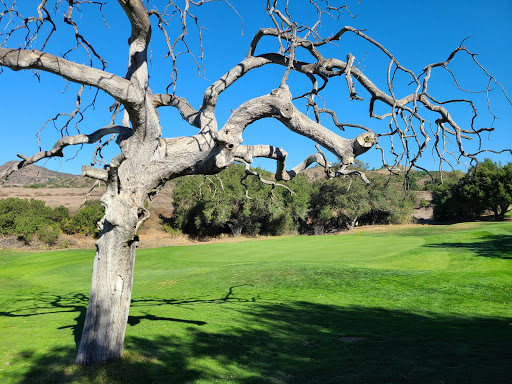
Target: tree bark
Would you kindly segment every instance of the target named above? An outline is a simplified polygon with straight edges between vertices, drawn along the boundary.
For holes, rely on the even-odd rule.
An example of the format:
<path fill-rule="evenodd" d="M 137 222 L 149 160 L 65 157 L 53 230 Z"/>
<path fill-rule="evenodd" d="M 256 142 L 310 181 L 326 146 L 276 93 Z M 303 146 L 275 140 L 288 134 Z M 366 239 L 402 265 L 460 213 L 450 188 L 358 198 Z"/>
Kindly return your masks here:
<path fill-rule="evenodd" d="M 348 230 L 353 230 L 355 226 L 356 221 L 357 223 L 358 216 L 355 217 L 351 219 L 346 218 L 348 219 L 345 222 L 346 226 Z"/>
<path fill-rule="evenodd" d="M 227 224 L 231 231 L 234 237 L 240 236 L 242 232 L 243 227 L 241 224 L 237 224 L 229 223 Z"/>
<path fill-rule="evenodd" d="M 500 205 L 499 208 L 499 214 L 497 215 L 497 219 L 499 220 L 503 220 L 508 209 L 508 204 L 504 205 Z"/>
<path fill-rule="evenodd" d="M 102 222 L 103 227 L 96 245 L 97 249 L 93 266 L 91 289 L 84 327 L 77 354 L 76 363 L 80 365 L 89 365 L 118 359 L 122 356 L 124 338 L 130 307 L 136 249 L 138 239 L 136 235 L 137 224 L 136 215 L 133 221 L 133 208 L 125 204 L 123 212 L 116 212 L 114 216 L 123 215 L 131 220 L 124 220 L 123 224 L 109 221 L 113 209 L 112 205 L 106 207 L 106 214 Z"/>

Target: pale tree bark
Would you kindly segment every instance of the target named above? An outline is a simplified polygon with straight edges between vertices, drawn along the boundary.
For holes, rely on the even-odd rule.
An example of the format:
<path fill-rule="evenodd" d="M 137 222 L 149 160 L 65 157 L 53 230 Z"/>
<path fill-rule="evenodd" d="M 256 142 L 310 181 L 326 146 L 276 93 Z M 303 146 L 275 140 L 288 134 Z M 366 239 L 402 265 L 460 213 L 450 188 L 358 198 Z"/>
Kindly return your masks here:
<path fill-rule="evenodd" d="M 81 112 L 81 89 L 77 96 L 77 106 L 62 130 L 62 138 L 49 150 L 30 156 L 18 155 L 22 160 L 3 172 L 0 179 L 5 180 L 12 172 L 45 158 L 64 155 L 66 146 L 96 143 L 107 135 L 115 135 L 119 153 L 102 168 L 97 166 L 96 156 L 104 144 L 97 146 L 93 162 L 96 166 L 84 166 L 81 173 L 107 183 L 106 191 L 101 200 L 105 210 L 96 247 L 88 309 L 76 361 L 80 365 L 88 365 L 118 359 L 123 355 L 123 344 L 131 297 L 136 248 L 138 243 L 137 230 L 150 215 L 144 207 L 145 199 L 156 194 L 168 180 L 191 174 L 215 174 L 237 160 L 246 163 L 248 175 L 260 175 L 248 168 L 256 156 L 277 160 L 276 180 L 285 182 L 315 163 L 322 165 L 328 177 L 355 175 L 368 182 L 364 173 L 350 168 L 353 161 L 385 138 L 396 137 L 403 147 L 403 153 L 392 151 L 395 161 L 390 167 L 403 159 L 410 167 L 415 166 L 430 140 L 434 138 L 434 149 L 442 161 L 446 161 L 446 137 L 453 137 L 459 154 L 474 160 L 480 152 L 472 154 L 464 150 L 463 141 L 491 128 L 475 128 L 473 118 L 469 125 L 460 126 L 445 108 L 448 103 L 474 104 L 464 99 L 439 102 L 427 91 L 433 70 L 447 67 L 456 55 L 468 54 L 491 83 L 497 81 L 483 69 L 469 50 L 458 46 L 445 61 L 428 65 L 419 76 L 400 65 L 393 55 L 374 39 L 351 27 L 343 27 L 328 38 L 320 38 L 321 15 L 343 11 L 344 7 L 332 7 L 327 0 L 314 26 L 299 25 L 289 16 L 287 2 L 267 1 L 267 12 L 272 27 L 260 29 L 255 35 L 244 58 L 205 90 L 202 104 L 196 109 L 185 99 L 174 94 L 178 78 L 177 64 L 181 49 L 196 61 L 201 72 L 203 41 L 198 41 L 202 55 L 197 59 L 190 50 L 187 21 L 194 20 L 193 9 L 211 2 L 183 0 L 181 7 L 174 2 L 158 2 L 135 0 L 118 0 L 119 17 L 126 17 L 132 27 L 128 42 L 126 75 L 117 75 L 106 70 L 106 62 L 82 33 L 73 15 L 85 5 L 101 7 L 101 3 L 68 0 L 68 6 L 62 14 L 77 44 L 61 57 L 46 51 L 47 44 L 57 32 L 54 11 L 59 13 L 58 0 L 35 2 L 34 17 L 24 17 L 16 9 L 16 1 L 4 1 L 0 3 L 0 22 L 7 30 L 0 34 L 0 66 L 16 71 L 29 70 L 48 72 L 66 80 L 104 92 L 113 98 L 111 122 L 90 134 L 67 135 L 68 123 Z M 268 143 L 257 145 L 242 145 L 244 131 L 250 124 L 265 118 L 275 119 L 290 131 L 308 138 L 336 156 L 342 165 L 339 171 L 333 172 L 321 147 L 290 171 L 286 169 L 287 152 Z M 271 93 L 248 100 L 236 108 L 223 126 L 219 128 L 216 118 L 217 102 L 221 94 L 249 72 L 268 65 L 282 66 L 284 76 Z M 356 92 L 359 85 L 369 97 L 368 109 L 370 117 L 390 120 L 390 132 L 378 133 L 362 125 L 340 122 L 334 110 L 319 106 L 315 100 L 324 88 L 338 77 L 346 84 L 348 99 L 362 102 L 362 97 Z M 323 46 L 339 40 L 350 32 L 389 57 L 387 89 L 381 89 L 357 66 L 353 54 L 345 54 L 346 61 L 333 57 L 327 58 L 320 52 Z M 155 28 L 162 33 L 171 61 L 171 93 L 153 93 L 150 87 L 148 61 L 149 44 L 152 40 L 152 16 Z M 164 138 L 157 108 L 175 107 L 185 122 L 196 129 L 196 134 L 186 137 Z M 399 99 L 394 96 L 394 74 L 397 70 L 410 76 L 415 91 Z M 311 88 L 301 95 L 292 95 L 287 83 L 292 70 L 311 81 Z M 280 50 L 255 55 L 262 38 L 276 41 Z M 422 115 L 420 107 L 437 114 L 436 127 L 430 135 L 425 127 L 428 122 Z M 322 115 L 328 115 L 337 129 L 350 131 L 343 137 L 322 125 Z M 88 59 L 87 65 L 75 63 L 66 56 L 80 49 Z M 26 32 L 21 48 L 9 46 L 19 30 Z M 314 114 L 312 119 L 296 106 L 302 98 Z M 391 112 L 381 116 L 374 113 L 375 103 L 385 105 Z M 294 53 L 303 49 L 312 59 L 308 62 L 297 60 Z M 121 124 L 114 123 L 121 108 L 124 113 Z M 409 150 L 408 142 L 415 142 L 416 154 Z M 321 4 L 309 1 L 315 11 L 321 9 Z M 163 90 L 162 82 L 151 82 L 157 87 Z M 172 18 L 173 12 L 181 16 Z M 31 49 L 39 42 L 38 49 Z"/>
<path fill-rule="evenodd" d="M 133 232 L 128 225 L 125 227 L 111 224 L 108 220 L 104 218 L 102 233 L 96 245 L 97 249 L 94 261 L 91 289 L 85 322 L 76 360 L 79 365 L 90 365 L 98 362 L 114 360 L 122 357 L 125 331 L 129 313 L 133 280 L 133 275 L 137 242 Z M 124 209 L 117 212 L 129 217 L 131 213 L 129 209 Z M 109 211 L 113 208 L 107 205 Z M 110 212 L 106 212 L 108 217 Z"/>
<path fill-rule="evenodd" d="M 228 223 L 228 225 L 234 237 L 240 236 L 242 233 L 243 227 L 241 224 L 237 223 Z"/>

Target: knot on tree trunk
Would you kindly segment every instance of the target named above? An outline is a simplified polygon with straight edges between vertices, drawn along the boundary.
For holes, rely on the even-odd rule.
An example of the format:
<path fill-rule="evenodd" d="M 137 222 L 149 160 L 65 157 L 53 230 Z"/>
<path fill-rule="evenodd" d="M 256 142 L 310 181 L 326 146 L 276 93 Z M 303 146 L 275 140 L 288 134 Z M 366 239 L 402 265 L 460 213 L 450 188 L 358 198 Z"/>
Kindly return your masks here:
<path fill-rule="evenodd" d="M 289 90 L 289 87 L 285 84 L 276 89 L 272 90 L 271 95 L 276 97 L 278 99 L 276 105 L 279 115 L 286 119 L 291 119 L 293 115 L 294 107 L 291 101 L 292 100 L 292 96 Z"/>
<path fill-rule="evenodd" d="M 293 105 L 290 101 L 290 103 L 287 103 L 280 108 L 280 113 L 284 118 L 289 119 L 292 117 L 293 113 Z"/>

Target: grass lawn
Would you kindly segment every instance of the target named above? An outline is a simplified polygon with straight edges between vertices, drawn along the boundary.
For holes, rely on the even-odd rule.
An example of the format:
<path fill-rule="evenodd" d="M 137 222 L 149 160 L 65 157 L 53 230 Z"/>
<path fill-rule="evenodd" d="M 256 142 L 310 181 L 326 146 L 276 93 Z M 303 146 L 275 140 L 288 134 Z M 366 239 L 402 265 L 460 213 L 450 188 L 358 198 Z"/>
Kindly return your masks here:
<path fill-rule="evenodd" d="M 82 369 L 73 365 L 76 341 L 80 334 L 85 314 L 93 257 L 93 251 L 73 250 L 49 252 L 0 252 L 0 383 L 359 383 L 512 383 L 512 223 L 485 222 L 395 229 L 382 233 L 364 232 L 335 236 L 279 238 L 268 240 L 140 250 L 137 257 L 132 307 L 126 333 L 125 356 L 120 362 Z"/>

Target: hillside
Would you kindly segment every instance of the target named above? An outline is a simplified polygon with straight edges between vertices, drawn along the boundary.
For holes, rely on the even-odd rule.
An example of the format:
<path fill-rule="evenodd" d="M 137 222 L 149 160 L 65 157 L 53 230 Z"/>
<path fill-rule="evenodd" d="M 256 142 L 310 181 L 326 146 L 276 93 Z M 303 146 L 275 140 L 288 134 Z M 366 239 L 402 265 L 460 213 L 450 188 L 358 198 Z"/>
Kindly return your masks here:
<path fill-rule="evenodd" d="M 72 174 L 54 171 L 35 165 L 28 165 L 28 166 L 10 175 L 3 185 L 6 186 L 26 186 L 36 184 L 45 184 L 51 182 L 59 181 L 76 176 Z M 16 161 L 10 161 L 0 166 L 0 172 L 12 165 Z"/>

